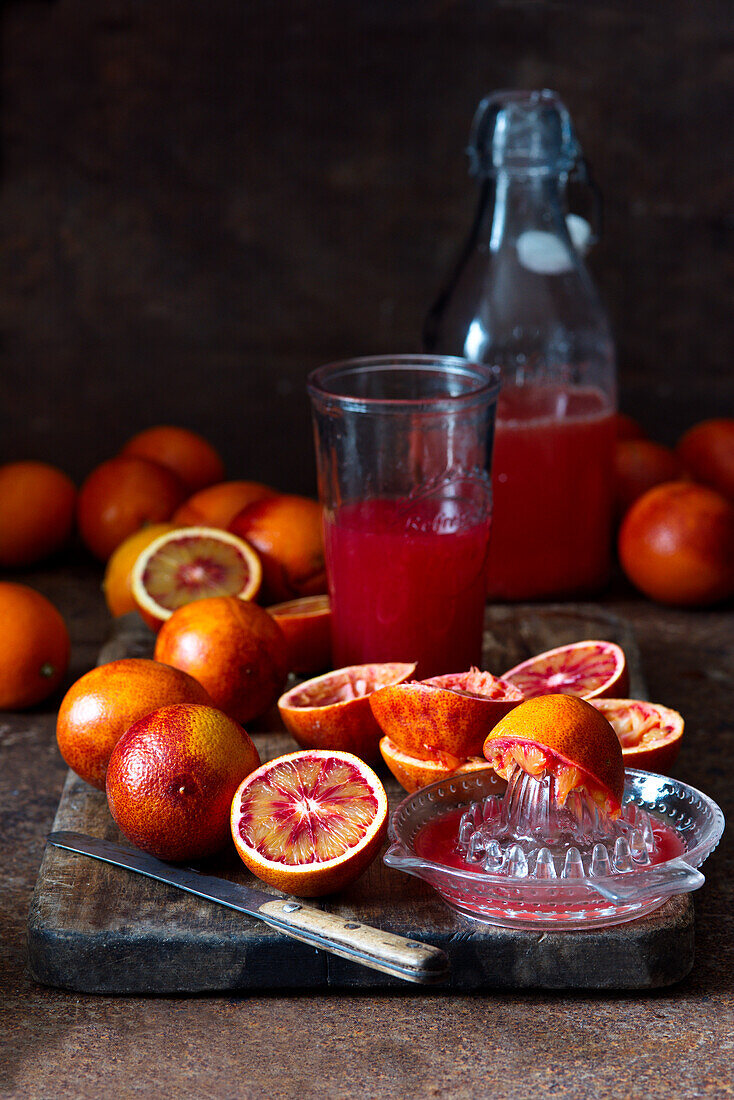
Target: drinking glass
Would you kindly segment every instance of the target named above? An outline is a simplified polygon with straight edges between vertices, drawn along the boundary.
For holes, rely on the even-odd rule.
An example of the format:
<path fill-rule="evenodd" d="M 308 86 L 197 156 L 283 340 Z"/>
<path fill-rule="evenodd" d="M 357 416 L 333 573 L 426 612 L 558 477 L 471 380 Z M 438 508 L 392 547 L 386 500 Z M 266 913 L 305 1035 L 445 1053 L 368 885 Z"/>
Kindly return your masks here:
<path fill-rule="evenodd" d="M 323 505 L 326 562 L 331 610 L 334 666 L 395 661 L 417 661 L 416 679 L 465 670 L 481 662 L 488 545 L 492 510 L 491 461 L 498 382 L 496 369 L 449 356 L 404 355 L 354 359 L 324 366 L 309 374 L 308 390 L 312 406 L 320 499 Z"/>

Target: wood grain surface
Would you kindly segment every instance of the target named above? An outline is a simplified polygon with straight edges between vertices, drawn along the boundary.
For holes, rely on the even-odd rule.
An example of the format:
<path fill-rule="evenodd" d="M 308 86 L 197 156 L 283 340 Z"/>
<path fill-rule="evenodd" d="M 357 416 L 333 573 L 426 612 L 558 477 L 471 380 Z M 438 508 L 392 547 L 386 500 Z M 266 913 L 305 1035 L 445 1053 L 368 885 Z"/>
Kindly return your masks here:
<path fill-rule="evenodd" d="M 51 846 L 44 854 L 29 915 L 29 959 L 32 976 L 39 982 L 85 992 L 166 994 L 231 990 L 411 989 L 408 984 L 299 943 L 270 927 L 162 884 Z M 389 868 L 378 858 L 363 876 L 342 893 L 323 900 L 323 906 L 335 915 L 439 946 L 449 954 L 452 970 L 444 989 L 467 992 L 490 989 L 652 989 L 678 982 L 691 970 L 694 947 L 693 905 L 689 896 L 674 898 L 650 916 L 611 928 L 568 932 L 532 932 L 494 927 L 454 913 L 427 884 Z M 566 642 L 599 636 L 622 643 L 629 659 L 633 694 L 646 697 L 637 644 L 628 623 L 593 606 L 570 605 L 492 608 L 487 611 L 483 665 L 500 673 L 527 656 Z M 109 814 L 104 796 L 69 772 L 53 827 L 124 842 Z M 102 659 L 145 654 L 153 639 L 136 615 L 117 621 L 114 635 L 99 654 Z M 199 869 L 273 893 L 243 868 L 232 848 Z M 263 761 L 293 750 L 293 742 L 284 731 L 253 733 Z M 392 810 L 405 794 L 381 767 Z"/>

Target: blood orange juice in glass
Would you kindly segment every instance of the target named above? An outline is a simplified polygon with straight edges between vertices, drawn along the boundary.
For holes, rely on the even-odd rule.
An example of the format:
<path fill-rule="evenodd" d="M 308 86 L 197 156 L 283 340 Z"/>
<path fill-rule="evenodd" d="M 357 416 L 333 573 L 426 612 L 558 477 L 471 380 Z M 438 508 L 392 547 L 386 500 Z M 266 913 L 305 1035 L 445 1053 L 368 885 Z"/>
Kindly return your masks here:
<path fill-rule="evenodd" d="M 608 580 L 610 562 L 613 458 L 615 434 L 613 401 L 601 388 L 545 384 L 504 387 L 499 397 L 493 467 L 495 512 L 499 519 L 493 529 L 489 555 L 489 593 L 493 598 L 508 599 L 598 591 Z"/>
<path fill-rule="evenodd" d="M 554 92 L 546 91 L 496 91 L 481 101 L 472 124 L 469 147 L 472 170 L 481 184 L 476 219 L 456 267 L 427 317 L 424 339 L 429 351 L 457 354 L 496 366 L 502 377 L 493 465 L 494 511 L 488 590 L 490 597 L 513 600 L 568 596 L 596 591 L 607 581 L 611 563 L 613 420 L 616 397 L 616 371 L 612 336 L 605 310 L 583 258 L 592 229 L 585 219 L 568 212 L 569 194 L 591 181 L 566 108 Z"/>
<path fill-rule="evenodd" d="M 451 357 L 396 356 L 351 361 L 320 368 L 309 376 L 309 392 L 313 408 L 320 496 L 323 504 L 327 571 L 332 609 L 332 640 L 335 666 L 396 660 L 417 661 L 417 678 L 467 669 L 481 660 L 491 506 L 490 466 L 497 388 L 494 370 Z"/>

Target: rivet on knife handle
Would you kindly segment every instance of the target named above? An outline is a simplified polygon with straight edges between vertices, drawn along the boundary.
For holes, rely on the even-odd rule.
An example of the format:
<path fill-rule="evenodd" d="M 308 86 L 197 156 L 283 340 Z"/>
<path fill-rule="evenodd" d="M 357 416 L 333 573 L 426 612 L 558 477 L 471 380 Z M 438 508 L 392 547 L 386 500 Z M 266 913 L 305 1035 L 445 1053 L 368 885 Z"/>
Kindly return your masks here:
<path fill-rule="evenodd" d="M 305 942 L 319 946 L 319 939 L 330 952 L 345 958 L 361 962 L 369 967 L 388 974 L 399 974 L 405 979 L 422 983 L 440 982 L 448 976 L 448 961 L 444 952 L 435 947 L 369 926 L 355 920 L 348 920 L 295 902 L 291 899 L 275 899 L 260 906 L 259 914 L 265 922 Z"/>

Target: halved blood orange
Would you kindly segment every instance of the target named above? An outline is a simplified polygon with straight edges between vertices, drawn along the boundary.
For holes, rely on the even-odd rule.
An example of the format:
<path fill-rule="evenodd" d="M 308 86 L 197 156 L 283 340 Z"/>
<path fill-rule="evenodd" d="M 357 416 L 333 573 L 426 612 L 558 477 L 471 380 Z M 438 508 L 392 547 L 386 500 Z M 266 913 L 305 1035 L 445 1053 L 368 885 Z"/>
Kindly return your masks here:
<path fill-rule="evenodd" d="M 194 601 L 215 596 L 234 596 L 244 600 L 255 599 L 263 577 L 259 555 L 243 540 L 227 532 L 214 528 L 193 526 L 173 529 L 161 535 L 150 543 L 137 558 L 131 572 L 131 590 L 141 615 L 152 629 L 157 630 L 179 608 Z"/>
<path fill-rule="evenodd" d="M 645 770 L 666 773 L 678 757 L 685 723 L 679 712 L 662 705 L 639 700 L 602 698 L 592 700 L 593 704 L 610 722 L 620 740 L 625 767 L 639 768 Z"/>
<path fill-rule="evenodd" d="M 524 701 L 500 721 L 489 734 L 484 745 L 484 755 L 497 773 L 509 781 L 518 767 L 534 777 L 549 773 L 555 777 L 556 800 L 561 807 L 574 789 L 586 795 L 612 817 L 619 816 L 624 789 L 624 766 L 620 742 L 611 724 L 592 703 L 572 695 L 549 694 Z"/>
<path fill-rule="evenodd" d="M 408 793 L 412 793 L 425 786 L 436 781 L 448 779 L 450 776 L 488 767 L 488 762 L 484 757 L 472 756 L 462 761 L 447 754 L 438 754 L 430 759 L 422 759 L 406 753 L 387 736 L 381 739 L 379 746 L 383 760 L 397 781 Z"/>
<path fill-rule="evenodd" d="M 495 677 L 488 672 L 473 668 L 467 672 L 442 675 L 418 682 L 411 681 L 383 687 L 370 697 L 370 706 L 380 727 L 395 745 L 412 757 L 425 760 L 449 758 L 455 761 L 454 770 L 468 757 L 480 755 L 487 734 L 497 722 L 523 700 L 522 692 L 513 685 Z"/>
<path fill-rule="evenodd" d="M 241 859 L 252 873 L 275 888 L 305 898 L 341 890 L 359 876 L 377 855 L 387 830 L 387 795 L 377 775 L 362 760 L 349 753 L 311 749 L 282 756 L 263 765 L 243 780 L 232 801 L 231 834 Z"/>
<path fill-rule="evenodd" d="M 629 681 L 626 657 L 622 648 L 617 643 L 601 640 L 585 640 L 558 647 L 541 653 L 517 665 L 502 675 L 502 679 L 516 686 L 526 699 L 553 693 L 567 694 L 587 699 L 599 696 L 625 695 L 628 689 Z"/>
<path fill-rule="evenodd" d="M 331 614 L 329 598 L 326 594 L 302 597 L 265 608 L 279 625 L 286 640 L 288 652 L 289 670 L 299 675 L 309 675 L 329 669 L 331 662 Z"/>
<path fill-rule="evenodd" d="M 369 696 L 380 688 L 407 680 L 415 671 L 416 663 L 389 663 L 348 666 L 305 681 L 283 694 L 278 701 L 278 707 L 283 723 L 301 747 L 352 752 L 368 762 L 377 759 L 382 731 L 370 709 Z"/>

